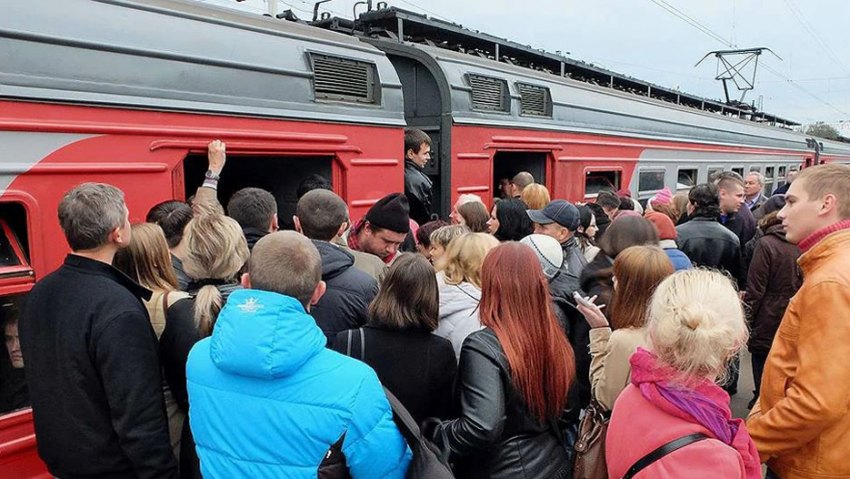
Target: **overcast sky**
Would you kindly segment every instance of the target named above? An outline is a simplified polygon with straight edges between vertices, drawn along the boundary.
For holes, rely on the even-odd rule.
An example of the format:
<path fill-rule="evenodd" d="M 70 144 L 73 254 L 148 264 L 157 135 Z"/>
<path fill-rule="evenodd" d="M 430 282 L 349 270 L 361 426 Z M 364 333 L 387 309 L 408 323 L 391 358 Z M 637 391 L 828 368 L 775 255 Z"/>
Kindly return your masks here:
<path fill-rule="evenodd" d="M 550 51 L 569 52 L 570 57 L 659 84 L 718 100 L 723 96 L 721 83 L 714 80 L 717 61 L 712 57 L 693 67 L 707 52 L 730 47 L 675 16 L 661 6 L 668 4 L 737 48 L 770 47 L 781 59 L 765 52 L 760 61 L 755 90 L 748 92 L 745 101 L 762 99 L 764 111 L 804 123 L 825 121 L 841 128 L 844 136 L 850 136 L 850 25 L 850 1 L 845 0 L 431 0 L 392 0 L 390 5 L 450 20 L 466 27 Z M 278 0 L 280 11 L 291 8 L 302 18 L 309 19 L 313 3 L 307 0 Z M 266 11 L 266 0 L 248 0 L 242 3 L 229 0 L 204 0 L 209 2 L 259 12 Z M 335 0 L 322 5 L 337 15 L 350 18 L 354 0 Z"/>

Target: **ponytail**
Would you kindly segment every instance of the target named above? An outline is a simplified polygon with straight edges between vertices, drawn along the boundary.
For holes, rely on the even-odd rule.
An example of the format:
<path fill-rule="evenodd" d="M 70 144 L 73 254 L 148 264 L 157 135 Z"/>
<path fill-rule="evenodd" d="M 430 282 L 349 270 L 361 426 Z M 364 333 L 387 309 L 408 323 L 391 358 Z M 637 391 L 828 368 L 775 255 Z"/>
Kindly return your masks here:
<path fill-rule="evenodd" d="M 206 285 L 201 288 L 196 295 L 194 307 L 194 318 L 196 327 L 202 339 L 211 335 L 219 313 L 223 305 L 223 298 L 217 287 L 212 285 Z"/>

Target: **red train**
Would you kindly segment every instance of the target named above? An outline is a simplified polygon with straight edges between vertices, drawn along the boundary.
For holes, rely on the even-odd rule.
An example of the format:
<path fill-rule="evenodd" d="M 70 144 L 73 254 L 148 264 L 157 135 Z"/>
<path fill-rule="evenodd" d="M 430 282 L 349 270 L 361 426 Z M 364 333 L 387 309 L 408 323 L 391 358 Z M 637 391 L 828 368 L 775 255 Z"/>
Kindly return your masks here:
<path fill-rule="evenodd" d="M 367 12 L 356 23 L 329 18 L 310 26 L 175 0 L 68 0 L 61 2 L 13 2 L 5 6 L 0 35 L 0 296 L 4 305 L 15 303 L 36 281 L 57 267 L 68 250 L 55 213 L 62 194 L 81 181 L 111 182 L 126 192 L 132 221 L 141 221 L 151 206 L 168 198 L 184 199 L 202 182 L 207 142 L 219 137 L 228 143 L 229 162 L 219 189 L 222 201 L 244 186 L 259 186 L 275 193 L 283 219 L 294 213 L 295 187 L 310 173 L 326 176 L 357 218 L 384 194 L 403 189 L 402 142 L 405 125 L 420 127 L 432 136 L 435 155 L 427 173 L 434 179 L 437 208 L 445 217 L 458 194 L 475 192 L 490 202 L 502 178 L 528 170 L 556 196 L 577 201 L 593 197 L 601 187 L 630 187 L 637 197 L 646 198 L 665 185 L 676 191 L 706 180 L 712 169 L 759 170 L 769 178 L 768 189 L 781 185 L 788 168 L 828 161 L 850 162 L 850 144 L 812 140 L 786 128 L 794 123 L 773 116 L 736 109 L 396 9 Z M 30 410 L 5 410 L 0 414 L 0 476 L 7 478 L 50 478 L 37 457 Z M 7 387 L 21 372 L 0 355 L 0 387 Z"/>

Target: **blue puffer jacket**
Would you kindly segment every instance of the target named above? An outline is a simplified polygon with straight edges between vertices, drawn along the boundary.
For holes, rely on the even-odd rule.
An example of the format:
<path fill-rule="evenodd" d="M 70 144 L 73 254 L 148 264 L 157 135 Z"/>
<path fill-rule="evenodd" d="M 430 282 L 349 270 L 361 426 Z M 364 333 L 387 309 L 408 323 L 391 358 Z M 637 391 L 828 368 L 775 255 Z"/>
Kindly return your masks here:
<path fill-rule="evenodd" d="M 274 293 L 254 290 L 236 290 L 230 297 L 220 315 L 212 336 L 199 342 L 190 353 L 187 365 L 190 422 L 205 479 L 262 478 L 316 478 L 318 469 L 330 447 L 345 434 L 342 449 L 353 479 L 404 478 L 412 454 L 393 422 L 390 407 L 376 374 L 367 365 L 325 348 L 326 337 L 296 299 Z"/>
<path fill-rule="evenodd" d="M 677 248 L 675 242 L 671 240 L 661 240 L 661 246 L 669 258 L 675 270 L 678 271 L 689 269 L 693 267 L 693 265 L 687 255 Z"/>

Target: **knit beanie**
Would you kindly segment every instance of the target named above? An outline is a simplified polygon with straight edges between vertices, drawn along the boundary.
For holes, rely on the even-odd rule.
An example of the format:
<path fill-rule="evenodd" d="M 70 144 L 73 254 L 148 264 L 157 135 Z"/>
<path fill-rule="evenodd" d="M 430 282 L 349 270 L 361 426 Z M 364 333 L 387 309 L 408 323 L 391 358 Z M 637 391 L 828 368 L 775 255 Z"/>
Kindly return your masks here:
<path fill-rule="evenodd" d="M 558 241 L 548 235 L 536 234 L 532 234 L 524 238 L 519 242 L 530 247 L 536 254 L 541 265 L 544 275 L 548 280 L 552 280 L 562 267 L 563 263 L 563 251 L 561 246 Z"/>
<path fill-rule="evenodd" d="M 675 240 L 677 237 L 677 231 L 671 219 L 667 215 L 654 211 L 652 212 L 648 212 L 644 217 L 651 222 L 658 232 L 660 240 Z"/>
<path fill-rule="evenodd" d="M 364 218 L 371 224 L 377 227 L 399 233 L 408 233 L 410 229 L 409 206 L 409 202 L 403 193 L 392 193 L 382 198 L 374 205 L 370 209 Z"/>
<path fill-rule="evenodd" d="M 672 193 L 668 187 L 665 187 L 657 193 L 650 201 L 650 204 L 656 204 L 667 205 L 671 204 L 672 198 Z"/>

